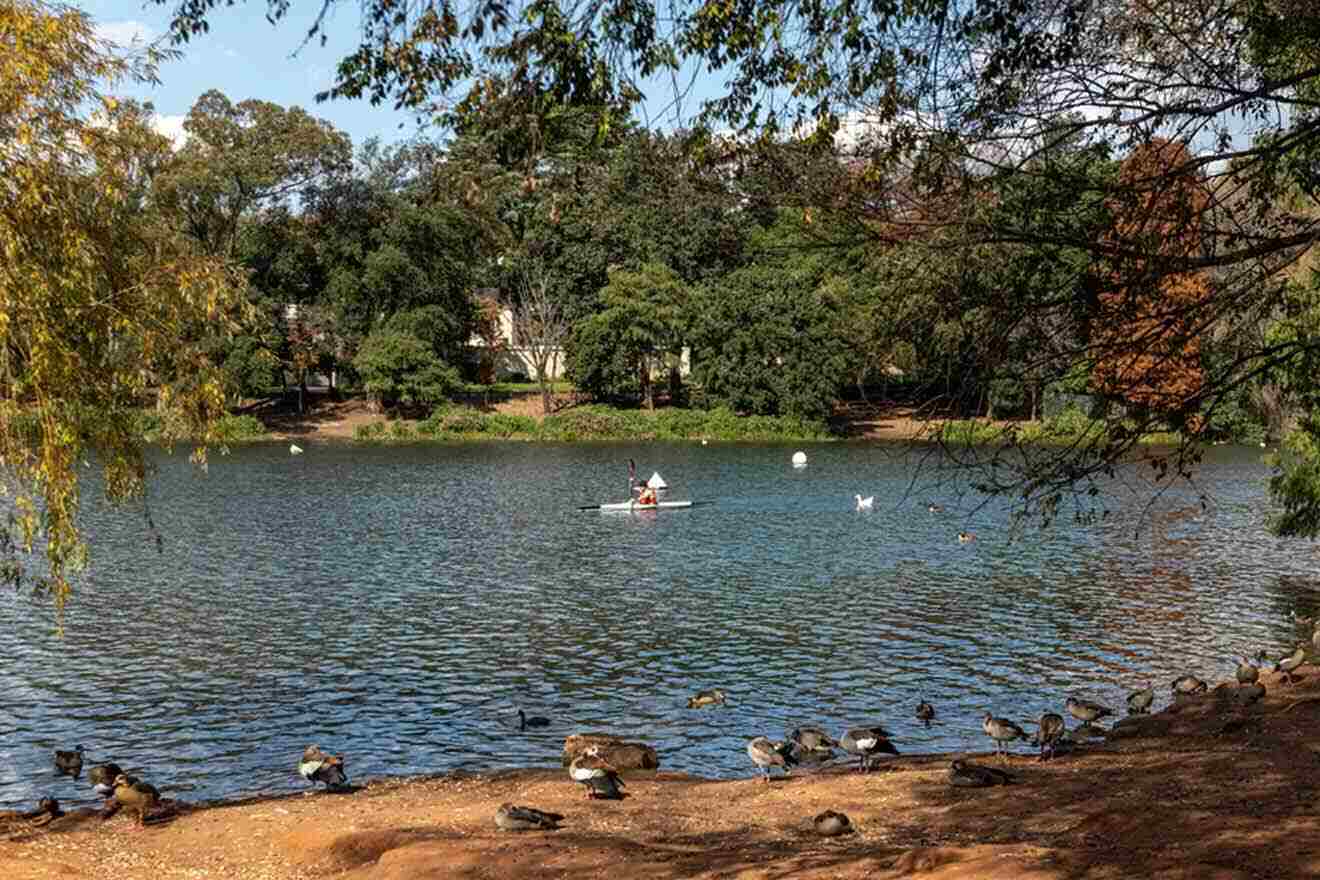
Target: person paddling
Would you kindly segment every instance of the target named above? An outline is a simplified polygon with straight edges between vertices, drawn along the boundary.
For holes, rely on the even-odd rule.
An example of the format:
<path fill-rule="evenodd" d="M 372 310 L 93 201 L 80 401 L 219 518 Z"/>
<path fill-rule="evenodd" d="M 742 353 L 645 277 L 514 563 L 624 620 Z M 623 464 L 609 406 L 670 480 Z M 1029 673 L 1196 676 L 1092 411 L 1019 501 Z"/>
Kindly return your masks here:
<path fill-rule="evenodd" d="M 654 505 L 657 501 L 656 491 L 648 485 L 643 484 L 640 489 L 637 501 L 638 505 Z"/>

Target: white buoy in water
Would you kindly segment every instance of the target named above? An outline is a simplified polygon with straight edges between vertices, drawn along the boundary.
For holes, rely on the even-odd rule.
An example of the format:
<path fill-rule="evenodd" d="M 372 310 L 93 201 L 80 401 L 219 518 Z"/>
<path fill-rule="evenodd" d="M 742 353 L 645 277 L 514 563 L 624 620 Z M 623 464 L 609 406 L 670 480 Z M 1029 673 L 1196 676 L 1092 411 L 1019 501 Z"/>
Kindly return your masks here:
<path fill-rule="evenodd" d="M 807 466 L 807 457 L 804 451 L 796 451 L 792 457 L 792 463 L 794 467 L 801 468 Z"/>
<path fill-rule="evenodd" d="M 300 447 L 295 444 L 291 444 L 289 448 L 290 455 L 297 455 L 302 454 L 304 450 Z"/>

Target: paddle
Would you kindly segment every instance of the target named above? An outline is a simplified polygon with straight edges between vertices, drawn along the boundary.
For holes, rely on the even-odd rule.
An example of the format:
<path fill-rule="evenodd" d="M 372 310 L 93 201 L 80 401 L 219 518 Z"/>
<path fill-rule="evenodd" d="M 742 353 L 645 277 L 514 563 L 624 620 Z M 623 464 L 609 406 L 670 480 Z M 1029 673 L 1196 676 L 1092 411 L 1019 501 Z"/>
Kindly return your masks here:
<path fill-rule="evenodd" d="M 689 507 L 694 507 L 715 504 L 715 500 L 706 500 L 704 501 L 694 501 L 690 503 Z M 604 505 L 597 504 L 593 505 L 578 506 L 576 510 L 599 510 Z M 649 506 L 638 506 L 642 510 L 650 510 L 654 509 L 661 510 L 666 508 L 657 508 Z M 688 508 L 667 508 L 669 509 L 686 509 Z"/>

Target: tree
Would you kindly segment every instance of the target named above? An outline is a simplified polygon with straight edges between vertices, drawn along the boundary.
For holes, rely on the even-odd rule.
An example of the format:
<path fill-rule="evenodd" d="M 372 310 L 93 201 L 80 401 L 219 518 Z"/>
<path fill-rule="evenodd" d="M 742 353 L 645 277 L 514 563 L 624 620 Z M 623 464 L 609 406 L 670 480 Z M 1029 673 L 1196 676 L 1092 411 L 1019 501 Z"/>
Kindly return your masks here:
<path fill-rule="evenodd" d="M 0 202 L 0 420 L 1 491 L 10 498 L 11 512 L 0 536 L 0 567 L 15 584 L 28 578 L 27 555 L 44 550 L 45 566 L 34 582 L 51 593 L 60 609 L 71 591 L 70 576 L 87 560 L 87 548 L 77 525 L 81 469 L 93 460 L 103 472 L 106 497 L 115 504 L 142 498 L 149 469 L 141 423 L 143 408 L 155 410 L 163 441 L 193 440 L 200 460 L 224 409 L 224 382 L 219 367 L 198 342 L 204 334 L 232 334 L 242 313 L 240 287 L 223 262 L 200 254 L 164 220 L 150 196 L 154 175 L 169 160 L 170 144 L 150 129 L 150 108 L 116 100 L 96 86 L 152 76 L 150 52 L 142 65 L 115 56 L 96 38 L 84 13 L 31 0 L 2 0 L 0 8 L 0 120 L 0 174 L 8 196 Z"/>
<path fill-rule="evenodd" d="M 408 333 L 394 329 L 382 328 L 373 332 L 364 340 L 352 363 L 361 377 L 364 390 L 377 402 L 386 406 L 398 403 L 408 405 L 437 403 L 461 385 L 457 372 L 439 360 L 427 343 Z"/>
<path fill-rule="evenodd" d="M 562 359 L 564 343 L 572 326 L 567 309 L 552 287 L 546 267 L 538 257 L 527 255 L 519 261 L 515 276 L 519 281 L 512 306 L 514 345 L 527 351 L 541 389 L 543 413 L 550 414 L 554 408 L 552 392 L 555 372 Z"/>
<path fill-rule="evenodd" d="M 601 294 L 603 310 L 574 326 L 569 343 L 568 373 L 578 387 L 598 396 L 615 395 L 638 387 L 648 408 L 654 408 L 652 370 L 657 365 L 668 366 L 671 402 L 680 394 L 679 361 L 682 357 L 690 313 L 689 289 L 664 265 L 648 262 L 637 273 L 618 270 L 610 272 L 610 281 Z"/>
<path fill-rule="evenodd" d="M 235 253 L 242 219 L 258 208 L 279 206 L 320 180 L 349 166 L 352 148 L 347 136 L 298 107 L 284 108 L 272 103 L 249 99 L 236 105 L 220 92 L 212 89 L 198 98 L 184 122 L 187 139 L 167 180 L 162 181 L 162 195 L 183 219 L 186 228 L 207 254 L 229 257 Z"/>

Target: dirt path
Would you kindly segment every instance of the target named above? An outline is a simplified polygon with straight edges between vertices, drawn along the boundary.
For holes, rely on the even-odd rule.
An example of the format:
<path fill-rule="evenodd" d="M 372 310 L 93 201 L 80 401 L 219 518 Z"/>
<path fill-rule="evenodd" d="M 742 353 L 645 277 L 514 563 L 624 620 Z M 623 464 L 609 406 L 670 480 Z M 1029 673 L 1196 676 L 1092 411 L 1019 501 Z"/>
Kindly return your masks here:
<path fill-rule="evenodd" d="M 947 757 L 900 758 L 868 776 L 837 769 L 764 783 L 750 778 L 710 782 L 674 774 L 628 774 L 626 801 L 588 801 L 561 769 L 376 782 L 350 794 L 295 796 L 198 809 L 141 830 L 123 814 L 104 822 L 92 814 L 70 815 L 35 830 L 19 822 L 0 838 L 0 877 L 15 880 L 86 878 L 339 878 L 343 880 L 600 877 L 622 880 L 737 877 L 763 880 L 918 876 L 932 880 L 977 878 L 1226 880 L 1320 876 L 1320 812 L 1313 793 L 1320 763 L 1314 732 L 1320 724 L 1320 674 L 1290 687 L 1266 675 L 1269 694 L 1263 702 L 1242 708 L 1227 689 L 1119 727 L 1105 743 L 1040 764 L 1022 747 L 1009 763 L 1019 782 L 1011 787 L 966 790 L 947 785 Z M 504 800 L 565 814 L 562 831 L 519 834 L 496 831 L 491 816 Z M 858 833 L 830 840 L 815 837 L 810 818 L 828 807 L 849 814 Z M 976 729 L 975 719 L 946 720 Z"/>

